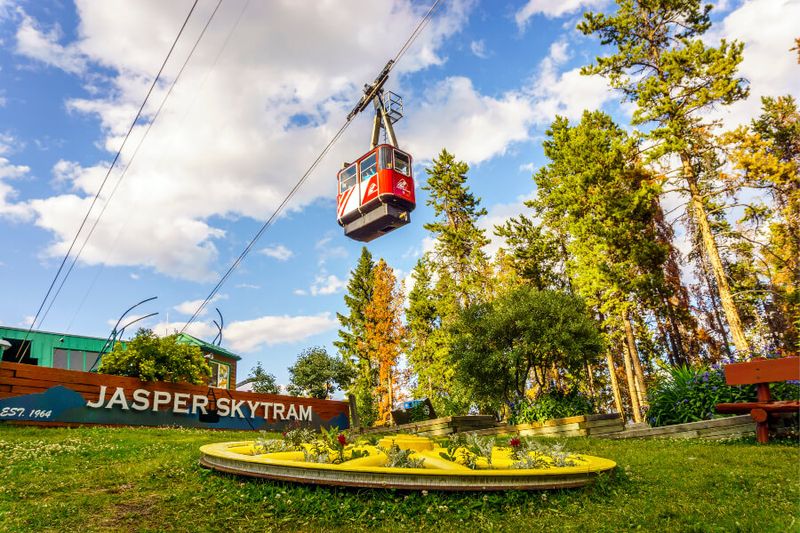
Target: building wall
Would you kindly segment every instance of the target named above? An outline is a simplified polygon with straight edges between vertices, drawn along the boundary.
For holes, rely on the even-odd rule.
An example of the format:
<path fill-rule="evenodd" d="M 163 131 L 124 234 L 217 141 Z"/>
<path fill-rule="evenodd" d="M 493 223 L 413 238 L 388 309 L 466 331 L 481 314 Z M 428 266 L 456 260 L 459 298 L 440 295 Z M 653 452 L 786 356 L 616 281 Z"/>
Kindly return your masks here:
<path fill-rule="evenodd" d="M 106 341 L 106 339 L 36 331 L 29 334 L 26 329 L 4 327 L 0 327 L 0 337 L 10 341 L 23 341 L 26 336 L 30 343 L 29 356 L 38 360 L 38 366 L 55 367 L 76 370 L 89 370 Z"/>
<path fill-rule="evenodd" d="M 92 370 L 96 359 L 106 342 L 106 339 L 49 332 L 35 331 L 28 333 L 28 329 L 5 327 L 0 326 L 0 337 L 19 344 L 26 338 L 30 343 L 25 362 L 30 362 L 29 358 L 35 359 L 38 366 L 84 371 Z M 227 388 L 235 390 L 237 377 L 237 359 L 217 352 L 216 348 L 198 339 L 185 335 L 180 335 L 178 341 L 198 346 L 205 355 L 210 356 L 211 360 L 229 367 Z M 16 363 L 16 357 L 12 353 L 8 353 L 4 360 Z"/>

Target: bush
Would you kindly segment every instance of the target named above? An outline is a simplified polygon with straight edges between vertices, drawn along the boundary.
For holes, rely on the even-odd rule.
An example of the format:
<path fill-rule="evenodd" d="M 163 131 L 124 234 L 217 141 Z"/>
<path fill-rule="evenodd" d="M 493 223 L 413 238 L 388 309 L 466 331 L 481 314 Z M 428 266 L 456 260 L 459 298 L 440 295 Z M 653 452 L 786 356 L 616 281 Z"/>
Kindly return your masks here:
<path fill-rule="evenodd" d="M 730 386 L 725 383 L 724 371 L 717 367 L 701 367 L 689 368 L 685 367 L 670 367 L 668 377 L 662 380 L 650 389 L 648 396 L 649 400 L 648 422 L 653 426 L 660 426 L 706 420 L 728 416 L 716 413 L 715 406 L 719 403 L 751 402 L 757 399 L 755 386 Z M 800 398 L 800 386 L 794 383 L 780 382 L 771 384 L 771 395 L 774 400 L 787 400 Z"/>
<path fill-rule="evenodd" d="M 580 415 L 595 413 L 595 406 L 593 400 L 576 389 L 572 389 L 566 393 L 558 389 L 552 389 L 547 392 L 539 395 L 534 401 L 525 401 L 511 405 L 512 412 L 509 420 L 509 424 L 521 424 Z"/>
<path fill-rule="evenodd" d="M 198 346 L 179 343 L 176 335 L 158 337 L 150 329 L 139 329 L 133 339 L 127 343 L 127 349 L 117 342 L 112 351 L 104 356 L 98 369 L 98 373 L 135 377 L 145 381 L 187 382 L 194 384 L 206 383 L 211 374 L 211 369 Z"/>

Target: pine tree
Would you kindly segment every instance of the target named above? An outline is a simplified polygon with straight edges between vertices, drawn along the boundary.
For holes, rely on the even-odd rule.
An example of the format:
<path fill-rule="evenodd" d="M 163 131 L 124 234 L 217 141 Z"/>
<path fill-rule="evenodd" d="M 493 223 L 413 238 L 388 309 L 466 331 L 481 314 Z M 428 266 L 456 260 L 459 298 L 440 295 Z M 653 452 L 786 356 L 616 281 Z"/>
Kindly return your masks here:
<path fill-rule="evenodd" d="M 747 96 L 744 80 L 736 77 L 736 69 L 742 58 L 742 44 L 723 40 L 717 48 L 706 45 L 700 38 L 710 27 L 709 12 L 712 6 L 701 7 L 700 0 L 655 0 L 644 2 L 633 0 L 618 0 L 618 10 L 612 15 L 585 13 L 585 20 L 577 27 L 585 34 L 599 33 L 602 44 L 616 47 L 615 53 L 597 58 L 594 64 L 583 68 L 583 74 L 598 74 L 608 77 L 612 86 L 622 90 L 627 99 L 638 104 L 633 116 L 633 125 L 652 124 L 648 136 L 655 143 L 648 156 L 653 160 L 668 155 L 678 156 L 680 169 L 690 200 L 690 210 L 701 235 L 704 252 L 708 258 L 733 341 L 738 352 L 746 354 L 749 348 L 711 225 L 706 202 L 709 179 L 715 176 L 705 157 L 710 150 L 710 124 L 702 113 L 711 108 L 730 104 Z"/>
<path fill-rule="evenodd" d="M 746 204 L 745 215 L 740 221 L 737 231 L 729 232 L 733 241 L 731 247 L 737 257 L 732 274 L 740 303 L 748 306 L 750 321 L 765 326 L 770 333 L 760 336 L 763 345 L 775 344 L 779 351 L 793 353 L 800 349 L 798 330 L 800 326 L 800 115 L 792 96 L 775 98 L 762 98 L 762 114 L 748 127 L 742 127 L 721 136 L 721 140 L 732 170 L 724 176 L 731 189 L 747 188 L 765 193 L 771 202 L 752 200 Z"/>
<path fill-rule="evenodd" d="M 427 185 L 422 188 L 431 194 L 426 203 L 433 207 L 436 220 L 423 226 L 436 239 L 434 261 L 437 271 L 447 270 L 454 283 L 460 305 L 465 306 L 475 301 L 483 293 L 487 282 L 488 260 L 483 248 L 489 241 L 482 229 L 477 227 L 477 219 L 488 212 L 480 206 L 480 199 L 473 196 L 466 185 L 468 165 L 462 161 L 457 161 L 453 155 L 443 149 L 430 168 L 426 169 L 428 176 Z"/>
<path fill-rule="evenodd" d="M 646 388 L 631 320 L 645 309 L 656 310 L 662 303 L 659 295 L 667 292 L 663 271 L 669 249 L 659 241 L 656 220 L 660 188 L 654 176 L 645 170 L 637 159 L 638 145 L 605 114 L 600 112 L 585 112 L 580 123 L 572 128 L 565 118 L 558 117 L 548 131 L 543 150 L 551 162 L 534 175 L 538 191 L 537 198 L 529 203 L 543 222 L 555 232 L 566 236 L 567 268 L 574 290 L 605 317 L 605 324 L 609 329 L 609 345 L 615 346 L 618 338 L 624 345 L 623 359 L 631 391 L 634 420 L 640 420 L 639 405 L 645 402 Z"/>
<path fill-rule="evenodd" d="M 376 419 L 376 408 L 373 396 L 377 378 L 377 373 L 368 354 L 363 349 L 362 340 L 365 334 L 365 310 L 373 295 L 374 263 L 371 253 L 366 247 L 362 247 L 362 251 L 356 266 L 351 273 L 344 299 L 349 312 L 347 315 L 336 313 L 341 326 L 338 332 L 339 340 L 333 342 L 341 358 L 349 364 L 354 371 L 356 376 L 347 394 L 355 396 L 359 419 L 363 425 L 371 425 Z"/>
<path fill-rule="evenodd" d="M 369 358 L 378 369 L 378 380 L 376 386 L 376 395 L 379 401 L 378 408 L 378 423 L 388 425 L 391 421 L 391 410 L 393 409 L 395 393 L 395 368 L 398 359 L 403 350 L 405 333 L 402 320 L 403 293 L 398 289 L 393 270 L 380 258 L 373 271 L 373 296 L 364 310 L 365 328 L 362 349 L 369 354 Z"/>

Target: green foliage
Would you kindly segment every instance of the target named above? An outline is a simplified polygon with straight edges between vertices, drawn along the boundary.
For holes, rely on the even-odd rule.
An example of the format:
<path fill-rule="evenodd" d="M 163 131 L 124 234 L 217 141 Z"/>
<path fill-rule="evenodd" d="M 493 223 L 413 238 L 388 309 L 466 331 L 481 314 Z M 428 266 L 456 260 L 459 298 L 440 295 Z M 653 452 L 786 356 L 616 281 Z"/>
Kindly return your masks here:
<path fill-rule="evenodd" d="M 438 413 L 444 416 L 462 414 L 468 410 L 470 401 L 454 381 L 454 373 L 449 362 L 452 351 L 452 339 L 448 327 L 454 320 L 462 307 L 487 299 L 490 295 L 491 276 L 488 257 L 482 248 L 489 242 L 484 230 L 478 227 L 478 219 L 487 213 L 480 205 L 480 199 L 473 195 L 466 184 L 469 167 L 465 162 L 458 160 L 444 148 L 426 170 L 428 177 L 426 185 L 421 188 L 429 192 L 427 204 L 434 209 L 435 221 L 423 225 L 435 240 L 434 250 L 423 257 L 414 269 L 415 284 L 409 295 L 410 306 L 407 315 L 409 339 L 409 364 L 417 379 L 416 396 L 429 398 Z"/>
<path fill-rule="evenodd" d="M 379 447 L 378 449 L 387 456 L 388 461 L 385 466 L 391 468 L 423 468 L 425 459 L 423 458 L 414 458 L 410 456 L 415 452 L 410 449 L 401 449 L 394 441 L 389 448 Z"/>
<path fill-rule="evenodd" d="M 608 77 L 612 87 L 622 90 L 628 100 L 637 103 L 632 122 L 636 125 L 651 122 L 656 124 L 647 136 L 660 142 L 648 155 L 653 158 L 672 152 L 686 152 L 696 149 L 701 133 L 698 127 L 703 123 L 702 111 L 718 105 L 726 105 L 745 98 L 748 92 L 745 80 L 736 76 L 736 70 L 742 59 L 743 43 L 721 40 L 718 47 L 708 46 L 701 38 L 711 25 L 709 14 L 712 5 L 702 5 L 701 0 L 656 0 L 645 2 L 630 0 L 618 0 L 618 9 L 611 15 L 587 12 L 578 27 L 585 35 L 598 34 L 602 44 L 615 47 L 612 53 L 597 57 L 594 64 L 583 68 L 583 74 L 598 74 Z"/>
<path fill-rule="evenodd" d="M 425 403 L 421 402 L 407 409 L 407 413 L 409 422 L 417 422 L 426 420 L 430 418 L 430 417 L 427 411 L 427 407 Z"/>
<path fill-rule="evenodd" d="M 415 397 L 429 397 L 435 409 L 441 415 L 463 414 L 465 406 L 452 398 L 455 393 L 453 381 L 453 370 L 449 363 L 449 355 L 451 348 L 451 336 L 447 328 L 442 327 L 444 319 L 451 320 L 457 305 L 452 289 L 451 278 L 446 271 L 434 285 L 434 265 L 430 257 L 426 254 L 418 262 L 413 271 L 414 283 L 413 287 L 409 292 L 409 305 L 406 311 L 406 325 L 408 336 L 408 358 L 410 366 L 416 375 Z"/>
<path fill-rule="evenodd" d="M 609 325 L 617 326 L 621 316 L 631 305 L 634 297 L 643 303 L 660 301 L 658 297 L 666 292 L 662 267 L 665 261 L 668 247 L 658 239 L 655 225 L 660 187 L 636 160 L 637 144 L 603 112 L 585 112 L 579 124 L 571 127 L 566 119 L 559 117 L 552 123 L 543 146 L 550 163 L 533 176 L 538 188 L 537 199 L 529 203 L 547 226 L 559 234 L 569 236 L 564 245 L 568 258 L 566 267 L 575 291 L 610 321 Z"/>
<path fill-rule="evenodd" d="M 348 310 L 348 315 L 336 313 L 341 326 L 338 332 L 339 339 L 334 342 L 340 356 L 354 371 L 355 377 L 346 391 L 355 397 L 359 420 L 362 425 L 369 426 L 373 425 L 378 415 L 377 402 L 374 396 L 374 392 L 377 385 L 377 371 L 361 341 L 365 335 L 365 310 L 372 299 L 374 282 L 373 272 L 375 265 L 372 255 L 366 247 L 362 247 L 362 251 L 356 266 L 351 273 L 344 299 Z"/>
<path fill-rule="evenodd" d="M 596 407 L 592 399 L 580 392 L 576 386 L 567 392 L 557 388 L 550 389 L 540 395 L 534 400 L 525 399 L 513 404 L 511 408 L 510 424 L 522 424 L 534 422 L 542 422 L 546 420 L 596 413 Z"/>
<path fill-rule="evenodd" d="M 353 378 L 353 371 L 342 359 L 330 356 L 323 347 L 312 347 L 304 350 L 299 356 L 295 364 L 289 368 L 290 378 L 289 392 L 293 395 L 310 397 L 322 399 L 326 399 L 338 389 L 344 389 L 349 386 Z"/>
<path fill-rule="evenodd" d="M 253 392 L 268 394 L 279 394 L 279 388 L 277 384 L 276 377 L 272 374 L 265 371 L 260 361 L 259 361 L 251 371 L 248 377 L 253 380 L 251 383 Z"/>
<path fill-rule="evenodd" d="M 524 215 L 509 219 L 503 226 L 495 226 L 495 235 L 505 238 L 505 243 L 510 253 L 514 269 L 523 280 L 540 290 L 552 290 L 565 289 L 569 286 L 569 282 L 564 273 L 565 263 L 565 239 L 552 230 L 540 224 L 536 224 L 534 220 Z"/>
<path fill-rule="evenodd" d="M 479 217 L 486 215 L 487 211 L 480 206 L 480 198 L 476 198 L 469 190 L 466 183 L 469 167 L 464 161 L 457 161 L 454 155 L 443 149 L 426 170 L 428 177 L 426 185 L 421 188 L 429 193 L 427 204 L 433 208 L 436 221 L 424 224 L 424 228 L 436 239 L 435 249 L 438 260 L 438 270 L 448 270 L 454 280 L 459 302 L 463 305 L 480 297 L 479 289 L 487 281 L 483 277 L 489 260 L 482 249 L 489 241 L 483 230 L 476 225 Z"/>
<path fill-rule="evenodd" d="M 597 324 L 588 316 L 583 302 L 577 297 L 554 291 L 539 291 L 527 285 L 501 295 L 491 303 L 474 305 L 464 310 L 452 330 L 454 337 L 454 354 L 451 360 L 458 382 L 472 400 L 484 409 L 497 409 L 523 398 L 532 378 L 540 386 L 546 386 L 545 372 L 554 366 L 575 375 L 581 373 L 587 361 L 594 361 L 602 351 L 603 345 Z"/>
<path fill-rule="evenodd" d="M 203 384 L 211 375 L 211 369 L 198 346 L 178 342 L 178 334 L 158 338 L 150 329 L 140 329 L 124 348 L 119 342 L 115 345 L 112 351 L 104 356 L 98 368 L 98 373 L 135 377 L 145 381 L 185 382 L 195 384 Z"/>
<path fill-rule="evenodd" d="M 692 367 L 669 367 L 667 377 L 649 390 L 650 409 L 647 414 L 648 422 L 654 426 L 659 426 L 719 418 L 723 416 L 716 413 L 715 406 L 719 403 L 753 402 L 757 399 L 755 386 L 730 386 L 725 383 L 724 371 L 720 368 Z M 783 400 L 800 399 L 800 385 L 789 383 L 776 383 L 771 385 L 771 393 L 774 400 Z"/>

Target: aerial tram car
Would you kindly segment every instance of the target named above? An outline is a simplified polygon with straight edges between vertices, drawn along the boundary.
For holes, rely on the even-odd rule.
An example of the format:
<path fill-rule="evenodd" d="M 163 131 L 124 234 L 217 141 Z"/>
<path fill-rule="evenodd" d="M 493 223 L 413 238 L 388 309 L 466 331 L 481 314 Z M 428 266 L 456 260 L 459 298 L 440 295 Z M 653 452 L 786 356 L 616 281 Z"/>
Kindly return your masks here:
<path fill-rule="evenodd" d="M 361 242 L 369 242 L 409 223 L 411 211 L 416 207 L 411 155 L 399 149 L 393 126 L 402 116 L 402 101 L 399 96 L 391 92 L 384 93 L 383 86 L 387 80 L 393 61 L 389 61 L 381 73 L 371 85 L 365 86 L 364 95 L 348 116 L 348 121 L 372 104 L 375 110 L 370 150 L 351 163 L 345 163 L 337 176 L 338 183 L 337 204 L 337 221 L 344 229 L 345 236 Z M 381 129 L 385 134 L 385 142 L 379 144 Z"/>

